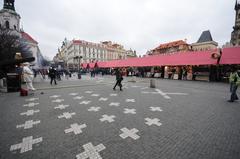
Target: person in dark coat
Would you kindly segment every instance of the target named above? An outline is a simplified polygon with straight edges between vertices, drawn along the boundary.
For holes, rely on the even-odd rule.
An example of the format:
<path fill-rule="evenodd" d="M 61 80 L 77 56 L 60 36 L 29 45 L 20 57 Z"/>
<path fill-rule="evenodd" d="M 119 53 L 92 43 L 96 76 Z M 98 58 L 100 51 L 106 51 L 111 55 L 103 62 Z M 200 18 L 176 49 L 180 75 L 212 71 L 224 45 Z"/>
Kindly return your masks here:
<path fill-rule="evenodd" d="M 56 86 L 57 84 L 56 79 L 57 73 L 56 69 L 54 69 L 53 67 L 49 69 L 49 76 L 51 79 L 50 84 L 52 85 L 53 80 Z"/>
<path fill-rule="evenodd" d="M 114 87 L 113 88 L 114 91 L 117 85 L 120 87 L 120 91 L 122 91 L 122 86 L 121 81 L 122 83 L 123 77 L 121 71 L 118 69 L 117 68 L 115 72 L 116 78 L 116 83 Z"/>

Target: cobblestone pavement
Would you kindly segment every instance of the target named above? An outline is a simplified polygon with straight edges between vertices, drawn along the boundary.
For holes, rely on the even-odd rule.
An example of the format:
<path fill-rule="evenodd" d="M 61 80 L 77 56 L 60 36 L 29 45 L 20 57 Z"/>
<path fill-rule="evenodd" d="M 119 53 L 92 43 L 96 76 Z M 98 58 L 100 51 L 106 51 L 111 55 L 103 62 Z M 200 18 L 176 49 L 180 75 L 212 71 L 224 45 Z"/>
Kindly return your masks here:
<path fill-rule="evenodd" d="M 227 84 L 218 83 L 196 82 L 168 80 L 156 80 L 157 89 L 149 88 L 149 79 L 137 79 L 136 83 L 130 82 L 132 78 L 125 78 L 123 91 L 112 91 L 114 77 L 104 76 L 106 77 L 91 78 L 85 76 L 80 80 L 74 79 L 61 81 L 55 86 L 50 86 L 48 82 L 36 82 L 35 86 L 38 90 L 32 95 L 25 97 L 20 97 L 18 93 L 0 94 L 1 109 L 0 114 L 0 159 L 37 159 L 112 159 L 240 159 L 240 102 L 228 103 L 229 93 L 229 89 Z"/>

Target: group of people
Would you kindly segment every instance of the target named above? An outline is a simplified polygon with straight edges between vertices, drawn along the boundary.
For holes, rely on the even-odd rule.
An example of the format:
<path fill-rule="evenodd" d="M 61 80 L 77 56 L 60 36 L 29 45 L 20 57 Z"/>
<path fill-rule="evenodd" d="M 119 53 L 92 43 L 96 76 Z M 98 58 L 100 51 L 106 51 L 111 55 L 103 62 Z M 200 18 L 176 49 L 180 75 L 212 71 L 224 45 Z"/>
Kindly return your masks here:
<path fill-rule="evenodd" d="M 237 95 L 237 91 L 238 87 L 240 84 L 240 78 L 238 74 L 238 70 L 236 68 L 232 68 L 232 70 L 229 77 L 230 86 L 230 90 L 231 94 L 230 99 L 227 101 L 230 102 L 234 102 L 234 101 L 239 99 Z M 30 68 L 30 64 L 27 62 L 22 64 L 22 75 L 25 82 L 28 90 L 34 91 L 36 90 L 33 86 L 34 73 L 33 72 Z M 116 69 L 115 71 L 116 81 L 115 86 L 114 84 L 113 90 L 116 90 L 116 87 L 119 86 L 120 90 L 121 91 L 122 91 L 122 87 L 123 75 L 122 71 L 120 69 Z M 51 67 L 50 67 L 49 71 L 50 83 L 52 85 L 53 81 L 55 85 L 57 85 L 56 78 L 57 74 L 57 70 L 55 68 Z"/>

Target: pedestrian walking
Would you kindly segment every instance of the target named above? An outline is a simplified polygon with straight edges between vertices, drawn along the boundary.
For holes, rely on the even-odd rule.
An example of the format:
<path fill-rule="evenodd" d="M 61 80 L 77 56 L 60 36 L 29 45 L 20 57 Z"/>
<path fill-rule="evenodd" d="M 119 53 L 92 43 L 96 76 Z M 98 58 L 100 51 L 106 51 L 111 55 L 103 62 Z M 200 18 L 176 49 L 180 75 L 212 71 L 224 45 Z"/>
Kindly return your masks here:
<path fill-rule="evenodd" d="M 117 85 L 120 87 L 120 91 L 122 91 L 122 84 L 121 83 L 123 79 L 122 72 L 118 69 L 117 68 L 115 72 L 116 78 L 116 83 L 114 87 L 113 86 L 113 90 L 115 90 Z"/>
<path fill-rule="evenodd" d="M 33 87 L 33 82 L 34 74 L 32 70 L 31 70 L 29 66 L 31 65 L 27 62 L 26 62 L 24 63 L 23 64 L 23 71 L 22 69 L 23 78 L 26 83 L 27 89 L 33 91 L 37 90 Z"/>
<path fill-rule="evenodd" d="M 238 75 L 237 69 L 235 68 L 233 68 L 231 73 L 230 74 L 229 80 L 230 84 L 230 89 L 231 95 L 230 100 L 227 101 L 230 102 L 234 102 L 234 101 L 239 99 L 237 95 L 237 89 L 239 84 L 240 86 L 240 79 Z"/>
<path fill-rule="evenodd" d="M 56 86 L 57 84 L 56 79 L 57 73 L 56 69 L 55 69 L 52 67 L 50 67 L 49 72 L 49 76 L 51 80 L 50 83 L 52 85 L 53 80 Z"/>

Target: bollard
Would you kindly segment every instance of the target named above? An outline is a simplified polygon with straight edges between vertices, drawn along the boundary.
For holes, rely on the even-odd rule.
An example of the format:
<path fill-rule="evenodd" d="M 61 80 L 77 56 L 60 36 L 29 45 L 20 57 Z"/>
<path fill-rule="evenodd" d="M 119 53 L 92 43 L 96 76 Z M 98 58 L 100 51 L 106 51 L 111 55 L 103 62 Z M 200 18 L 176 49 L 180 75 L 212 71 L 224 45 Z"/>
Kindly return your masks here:
<path fill-rule="evenodd" d="M 156 88 L 155 81 L 155 79 L 150 79 L 150 88 Z"/>

